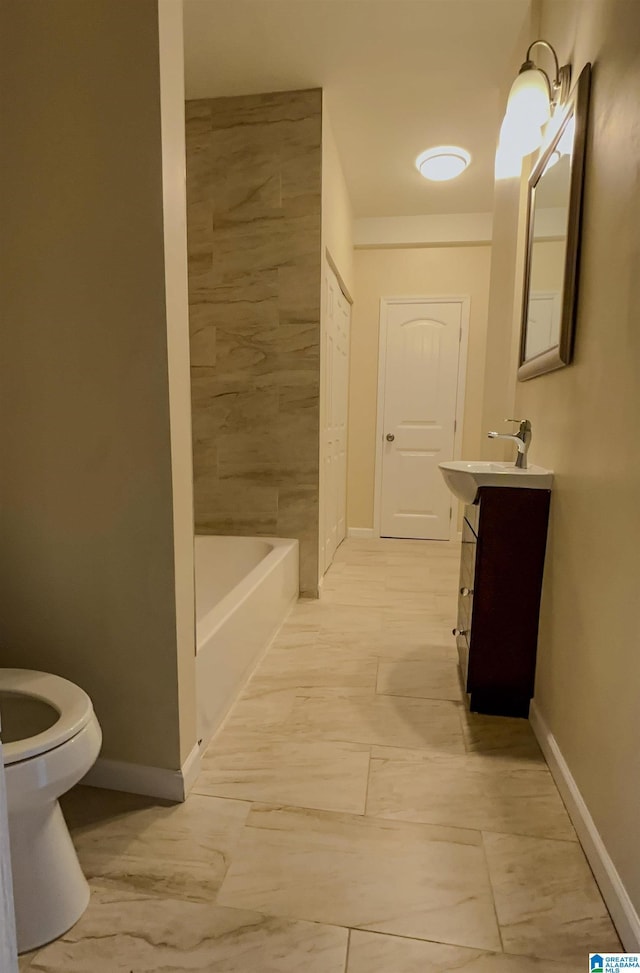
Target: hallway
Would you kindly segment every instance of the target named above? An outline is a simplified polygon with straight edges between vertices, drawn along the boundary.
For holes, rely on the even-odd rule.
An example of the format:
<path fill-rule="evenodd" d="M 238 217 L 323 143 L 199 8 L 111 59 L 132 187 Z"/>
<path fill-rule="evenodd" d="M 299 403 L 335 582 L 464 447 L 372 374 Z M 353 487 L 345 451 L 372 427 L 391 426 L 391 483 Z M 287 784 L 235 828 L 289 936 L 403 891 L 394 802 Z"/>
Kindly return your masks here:
<path fill-rule="evenodd" d="M 169 806 L 150 799 L 78 787 L 63 806 L 94 898 L 86 914 L 64 938 L 21 960 L 20 969 L 56 973 L 142 973 L 149 971 L 205 971 L 209 973 L 445 973 L 584 973 L 589 950 L 614 951 L 621 947 L 571 824 L 527 722 L 470 715 L 463 706 L 451 629 L 455 619 L 459 547 L 445 542 L 345 541 L 325 579 L 321 601 L 300 600 L 205 756 L 201 775 L 185 805 Z"/>

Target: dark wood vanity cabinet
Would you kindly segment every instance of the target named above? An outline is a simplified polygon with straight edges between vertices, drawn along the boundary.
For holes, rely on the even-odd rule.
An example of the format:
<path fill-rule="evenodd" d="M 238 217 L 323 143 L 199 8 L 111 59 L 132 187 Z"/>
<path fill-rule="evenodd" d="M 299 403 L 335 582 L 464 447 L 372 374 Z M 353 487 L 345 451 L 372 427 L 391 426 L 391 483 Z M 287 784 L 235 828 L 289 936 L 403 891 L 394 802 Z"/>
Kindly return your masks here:
<path fill-rule="evenodd" d="M 463 527 L 456 637 L 463 685 L 469 695 L 470 710 L 481 713 L 526 717 L 533 697 L 540 602 L 550 499 L 550 491 L 534 489 L 484 487 L 479 489 L 475 504 L 466 507 Z"/>

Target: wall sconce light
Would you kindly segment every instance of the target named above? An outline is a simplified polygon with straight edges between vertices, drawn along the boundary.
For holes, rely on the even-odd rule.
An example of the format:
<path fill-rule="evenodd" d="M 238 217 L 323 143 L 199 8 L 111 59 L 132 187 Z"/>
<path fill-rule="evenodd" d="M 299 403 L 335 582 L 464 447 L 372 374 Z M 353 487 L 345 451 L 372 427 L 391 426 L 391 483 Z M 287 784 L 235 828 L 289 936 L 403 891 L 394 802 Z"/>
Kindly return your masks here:
<path fill-rule="evenodd" d="M 564 103 L 568 97 L 571 78 L 571 65 L 560 66 L 555 50 L 548 42 L 540 39 L 533 42 L 527 50 L 526 57 L 510 90 L 506 111 L 500 133 L 500 146 L 503 150 L 508 148 L 509 154 L 521 158 L 539 148 L 543 140 L 542 128 L 549 120 L 554 109 Z M 530 59 L 532 50 L 537 44 L 545 47 L 554 56 L 555 74 L 552 79 Z"/>

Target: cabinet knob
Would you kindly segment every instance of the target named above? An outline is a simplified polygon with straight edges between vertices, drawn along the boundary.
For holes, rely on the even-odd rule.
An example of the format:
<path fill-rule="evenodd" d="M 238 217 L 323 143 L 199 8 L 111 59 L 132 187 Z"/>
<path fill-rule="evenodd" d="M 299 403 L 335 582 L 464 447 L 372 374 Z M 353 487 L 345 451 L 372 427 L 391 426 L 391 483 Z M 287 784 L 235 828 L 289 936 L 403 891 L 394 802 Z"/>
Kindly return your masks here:
<path fill-rule="evenodd" d="M 392 433 L 387 433 L 386 436 L 386 440 L 389 442 L 393 442 L 395 439 L 395 435 Z"/>
<path fill-rule="evenodd" d="M 463 630 L 456 628 L 452 629 L 452 634 L 457 637 L 458 636 L 464 636 L 468 634 L 468 630 Z"/>
<path fill-rule="evenodd" d="M 464 586 L 460 588 L 460 595 L 464 597 L 468 597 L 473 594 L 473 589 L 468 588 L 469 587 L 464 587 Z"/>

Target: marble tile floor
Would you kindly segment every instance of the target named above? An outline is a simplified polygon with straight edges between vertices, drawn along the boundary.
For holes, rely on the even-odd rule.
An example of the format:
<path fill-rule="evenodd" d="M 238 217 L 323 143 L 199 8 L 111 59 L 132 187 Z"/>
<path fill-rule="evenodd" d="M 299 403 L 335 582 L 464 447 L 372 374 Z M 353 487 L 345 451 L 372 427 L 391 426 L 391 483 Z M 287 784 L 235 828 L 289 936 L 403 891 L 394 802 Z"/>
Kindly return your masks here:
<path fill-rule="evenodd" d="M 319 601 L 300 600 L 204 757 L 202 773 L 185 804 L 171 806 L 151 799 L 79 787 L 65 799 L 64 810 L 92 891 L 91 905 L 77 925 L 58 941 L 22 958 L 20 969 L 56 973 L 205 973 L 450 973 L 583 973 L 589 950 L 619 951 L 619 941 L 554 783 L 527 722 L 470 715 L 463 706 L 451 629 L 455 616 L 459 548 L 440 542 L 347 540 L 338 550 Z"/>

